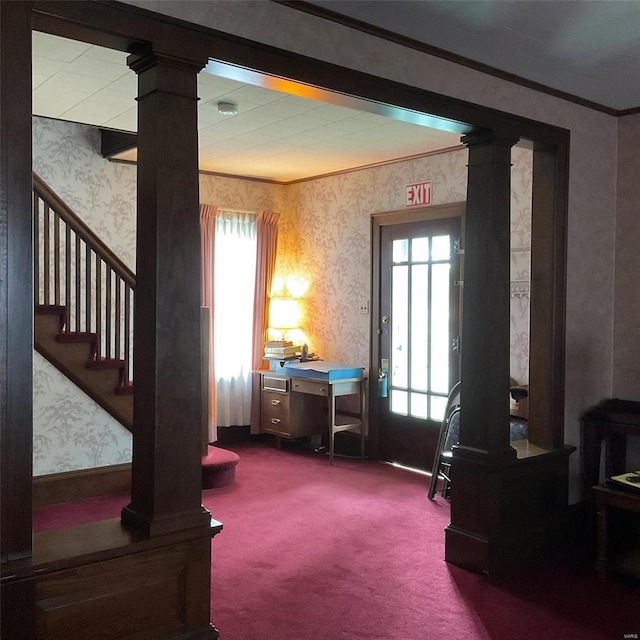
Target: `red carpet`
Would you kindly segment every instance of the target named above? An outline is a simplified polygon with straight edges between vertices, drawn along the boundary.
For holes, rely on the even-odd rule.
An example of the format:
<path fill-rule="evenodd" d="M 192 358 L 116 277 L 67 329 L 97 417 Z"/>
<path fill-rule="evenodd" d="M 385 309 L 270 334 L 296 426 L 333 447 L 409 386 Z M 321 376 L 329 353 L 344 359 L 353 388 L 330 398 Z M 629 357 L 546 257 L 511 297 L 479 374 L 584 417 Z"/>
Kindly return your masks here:
<path fill-rule="evenodd" d="M 229 447 L 240 455 L 235 485 L 203 491 L 203 503 L 225 527 L 213 542 L 212 599 L 211 615 L 224 640 L 439 640 L 446 638 L 509 640 L 623 640 L 625 634 L 640 634 L 640 589 L 637 584 L 599 583 L 590 571 L 567 566 L 529 571 L 498 581 L 474 575 L 444 563 L 444 530 L 449 518 L 449 504 L 438 497 L 432 504 L 427 498 L 427 478 L 377 463 L 340 459 L 331 468 L 326 458 L 286 446 L 282 451 L 260 444 Z M 118 516 L 128 498 L 121 496 L 39 508 L 33 518 L 38 530 Z"/>

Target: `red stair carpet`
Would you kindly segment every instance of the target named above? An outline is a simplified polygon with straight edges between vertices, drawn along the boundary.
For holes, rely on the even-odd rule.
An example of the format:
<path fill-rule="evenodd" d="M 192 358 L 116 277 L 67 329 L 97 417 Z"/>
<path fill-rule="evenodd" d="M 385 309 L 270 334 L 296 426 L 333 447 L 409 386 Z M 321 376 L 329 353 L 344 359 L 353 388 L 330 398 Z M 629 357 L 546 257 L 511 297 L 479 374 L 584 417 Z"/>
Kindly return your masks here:
<path fill-rule="evenodd" d="M 427 499 L 428 478 L 375 462 L 341 459 L 331 468 L 326 458 L 289 446 L 280 450 L 265 444 L 233 445 L 242 460 L 233 485 L 203 491 L 203 503 L 225 527 L 213 541 L 211 616 L 223 640 L 436 640 L 451 638 L 477 640 L 617 640 L 640 633 L 640 586 L 636 583 L 600 583 L 589 567 L 578 567 L 571 563 L 515 573 L 507 579 L 489 580 L 444 563 L 444 529 L 449 519 L 449 504 L 438 496 L 433 503 Z M 104 518 L 118 517 L 127 495 L 38 508 L 33 516 L 36 529 L 41 530 Z"/>

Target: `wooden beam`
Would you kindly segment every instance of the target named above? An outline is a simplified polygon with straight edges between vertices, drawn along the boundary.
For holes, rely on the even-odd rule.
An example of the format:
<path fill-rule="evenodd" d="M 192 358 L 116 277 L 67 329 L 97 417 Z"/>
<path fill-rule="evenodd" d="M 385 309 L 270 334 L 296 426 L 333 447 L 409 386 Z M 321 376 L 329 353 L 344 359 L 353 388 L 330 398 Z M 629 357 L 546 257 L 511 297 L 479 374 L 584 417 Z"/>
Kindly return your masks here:
<path fill-rule="evenodd" d="M 137 143 L 137 138 L 136 134 L 128 132 L 109 129 L 100 128 L 101 142 L 101 155 L 105 158 L 110 158 L 122 152 L 136 147 Z"/>

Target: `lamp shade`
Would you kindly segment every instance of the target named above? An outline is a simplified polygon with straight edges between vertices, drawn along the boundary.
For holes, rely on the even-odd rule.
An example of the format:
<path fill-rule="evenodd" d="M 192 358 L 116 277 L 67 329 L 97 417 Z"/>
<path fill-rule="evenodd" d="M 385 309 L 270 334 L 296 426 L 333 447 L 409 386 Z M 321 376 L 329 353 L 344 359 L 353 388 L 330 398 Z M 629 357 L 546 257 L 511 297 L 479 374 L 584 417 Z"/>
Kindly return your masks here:
<path fill-rule="evenodd" d="M 273 329 L 294 329 L 299 327 L 300 311 L 298 302 L 295 298 L 271 298 L 270 302 L 269 323 L 269 327 Z"/>

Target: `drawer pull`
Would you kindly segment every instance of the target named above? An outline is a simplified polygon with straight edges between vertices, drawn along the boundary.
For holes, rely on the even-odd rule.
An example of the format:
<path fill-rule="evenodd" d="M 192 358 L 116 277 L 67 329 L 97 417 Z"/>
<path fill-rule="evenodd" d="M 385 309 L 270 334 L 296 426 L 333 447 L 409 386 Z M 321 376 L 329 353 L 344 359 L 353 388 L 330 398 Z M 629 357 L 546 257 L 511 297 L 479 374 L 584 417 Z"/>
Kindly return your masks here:
<path fill-rule="evenodd" d="M 274 424 L 278 424 L 282 421 L 278 418 L 272 418 L 271 421 Z"/>
<path fill-rule="evenodd" d="M 272 405 L 276 406 L 282 403 L 281 402 L 281 401 L 277 399 L 272 399 L 271 402 Z"/>

